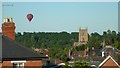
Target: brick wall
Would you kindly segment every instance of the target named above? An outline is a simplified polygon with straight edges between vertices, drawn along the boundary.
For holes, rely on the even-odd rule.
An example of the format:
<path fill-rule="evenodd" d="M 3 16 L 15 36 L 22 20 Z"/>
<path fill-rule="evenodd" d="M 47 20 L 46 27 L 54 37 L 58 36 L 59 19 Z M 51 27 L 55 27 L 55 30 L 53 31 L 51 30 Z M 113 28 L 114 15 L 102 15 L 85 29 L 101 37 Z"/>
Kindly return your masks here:
<path fill-rule="evenodd" d="M 0 68 L 2 67 L 2 63 L 0 63 Z"/>
<path fill-rule="evenodd" d="M 10 62 L 12 61 L 3 61 L 2 66 L 2 68 L 12 68 L 13 66 L 14 65 Z"/>
<path fill-rule="evenodd" d="M 25 66 L 24 68 L 42 68 L 42 61 L 40 60 L 29 60 L 25 63 L 24 67 Z"/>
<path fill-rule="evenodd" d="M 42 68 L 42 61 L 40 60 L 27 60 L 24 64 L 24 68 Z M 10 62 L 12 61 L 3 61 L 2 65 L 1 63 L 2 67 L 3 68 L 13 68 L 13 63 Z"/>

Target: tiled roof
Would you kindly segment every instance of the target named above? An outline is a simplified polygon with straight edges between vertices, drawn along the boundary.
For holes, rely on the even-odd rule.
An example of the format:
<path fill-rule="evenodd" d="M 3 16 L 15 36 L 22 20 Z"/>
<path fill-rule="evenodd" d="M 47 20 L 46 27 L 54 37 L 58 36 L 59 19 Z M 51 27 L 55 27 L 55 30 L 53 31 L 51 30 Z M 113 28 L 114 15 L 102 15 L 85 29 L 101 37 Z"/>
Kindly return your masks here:
<path fill-rule="evenodd" d="M 0 52 L 0 58 L 2 58 L 2 60 L 6 60 L 10 59 L 8 60 L 15 59 L 13 60 L 18 59 L 38 59 L 47 58 L 45 57 L 41 54 L 37 54 L 39 53 L 35 52 L 31 49 L 19 44 L 16 42 L 12 40 L 5 36 L 1 35 L 0 36 L 0 50 L 1 54 Z"/>
<path fill-rule="evenodd" d="M 114 68 L 117 68 L 119 67 L 120 68 L 120 66 L 110 55 L 105 59 L 103 59 L 105 60 L 101 62 L 99 66 L 100 67 L 104 65 L 106 63 L 107 63 L 110 65 L 106 65 L 106 66 L 110 66 L 113 67 L 111 66 L 115 67 L 112 65 L 114 64 L 118 66 Z M 111 62 L 113 61 L 114 63 L 111 64 L 109 64 Z M 112 61 L 107 61 L 111 59 Z"/>

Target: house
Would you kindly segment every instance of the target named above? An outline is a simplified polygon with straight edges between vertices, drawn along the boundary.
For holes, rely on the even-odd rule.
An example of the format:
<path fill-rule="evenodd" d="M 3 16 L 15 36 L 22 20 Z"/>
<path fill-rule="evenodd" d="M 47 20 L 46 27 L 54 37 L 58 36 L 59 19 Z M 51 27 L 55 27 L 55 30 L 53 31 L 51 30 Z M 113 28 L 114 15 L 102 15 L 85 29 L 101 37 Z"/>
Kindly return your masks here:
<path fill-rule="evenodd" d="M 15 30 L 16 26 L 15 28 L 15 23 L 13 23 L 12 18 L 6 18 L 5 17 L 4 22 L 2 25 L 2 34 L 0 34 L 0 53 L 1 51 L 0 56 L 0 60 L 1 58 L 0 63 L 0 68 L 2 67 L 3 68 L 42 68 L 42 60 L 48 58 L 43 56 L 43 55 L 36 52 L 31 49 L 24 46 L 20 44 L 15 41 Z"/>
<path fill-rule="evenodd" d="M 101 51 L 102 57 L 107 57 L 109 55 L 115 55 L 115 53 L 119 51 L 118 49 L 113 47 L 109 45 L 109 46 L 104 47 Z"/>
<path fill-rule="evenodd" d="M 90 56 L 88 57 L 92 57 L 97 56 L 95 57 L 100 56 L 101 56 L 101 52 L 99 51 L 102 49 L 91 49 L 86 53 Z"/>
<path fill-rule="evenodd" d="M 108 45 L 106 46 L 102 49 L 95 49 L 89 50 L 88 54 L 90 59 L 90 61 L 91 67 L 93 65 L 97 67 L 101 64 L 99 63 L 102 63 L 103 60 L 107 58 L 105 57 L 108 57 L 110 54 L 119 65 L 120 63 L 119 59 L 120 60 L 119 56 L 120 57 L 119 53 L 120 53 L 118 49 L 113 47 L 109 45 L 108 47 Z"/>
<path fill-rule="evenodd" d="M 104 60 L 102 60 L 104 61 L 100 63 L 98 67 L 101 68 L 120 68 L 120 66 L 110 55 Z"/>

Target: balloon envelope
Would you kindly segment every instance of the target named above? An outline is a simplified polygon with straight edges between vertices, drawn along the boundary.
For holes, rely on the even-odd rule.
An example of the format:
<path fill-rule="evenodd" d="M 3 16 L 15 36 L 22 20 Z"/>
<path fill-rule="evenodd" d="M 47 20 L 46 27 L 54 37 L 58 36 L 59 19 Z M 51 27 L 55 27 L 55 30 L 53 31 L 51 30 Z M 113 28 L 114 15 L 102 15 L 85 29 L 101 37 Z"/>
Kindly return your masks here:
<path fill-rule="evenodd" d="M 33 16 L 32 14 L 27 14 L 27 18 L 29 21 L 30 22 L 32 20 Z"/>

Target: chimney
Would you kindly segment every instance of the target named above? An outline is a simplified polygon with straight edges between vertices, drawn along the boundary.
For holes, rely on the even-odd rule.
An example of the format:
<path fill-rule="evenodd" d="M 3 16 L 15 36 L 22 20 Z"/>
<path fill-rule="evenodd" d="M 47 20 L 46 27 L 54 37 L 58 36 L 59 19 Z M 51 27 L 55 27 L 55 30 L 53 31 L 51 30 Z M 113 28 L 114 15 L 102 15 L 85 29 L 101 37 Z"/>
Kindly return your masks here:
<path fill-rule="evenodd" d="M 4 23 L 2 25 L 2 33 L 3 35 L 8 37 L 13 40 L 15 40 L 15 25 L 12 19 L 13 18 L 4 18 Z"/>
<path fill-rule="evenodd" d="M 71 54 L 71 50 L 69 48 L 69 54 L 68 54 L 70 58 Z"/>
<path fill-rule="evenodd" d="M 105 54 L 103 50 L 102 53 L 102 57 L 106 56 L 103 54 Z"/>

